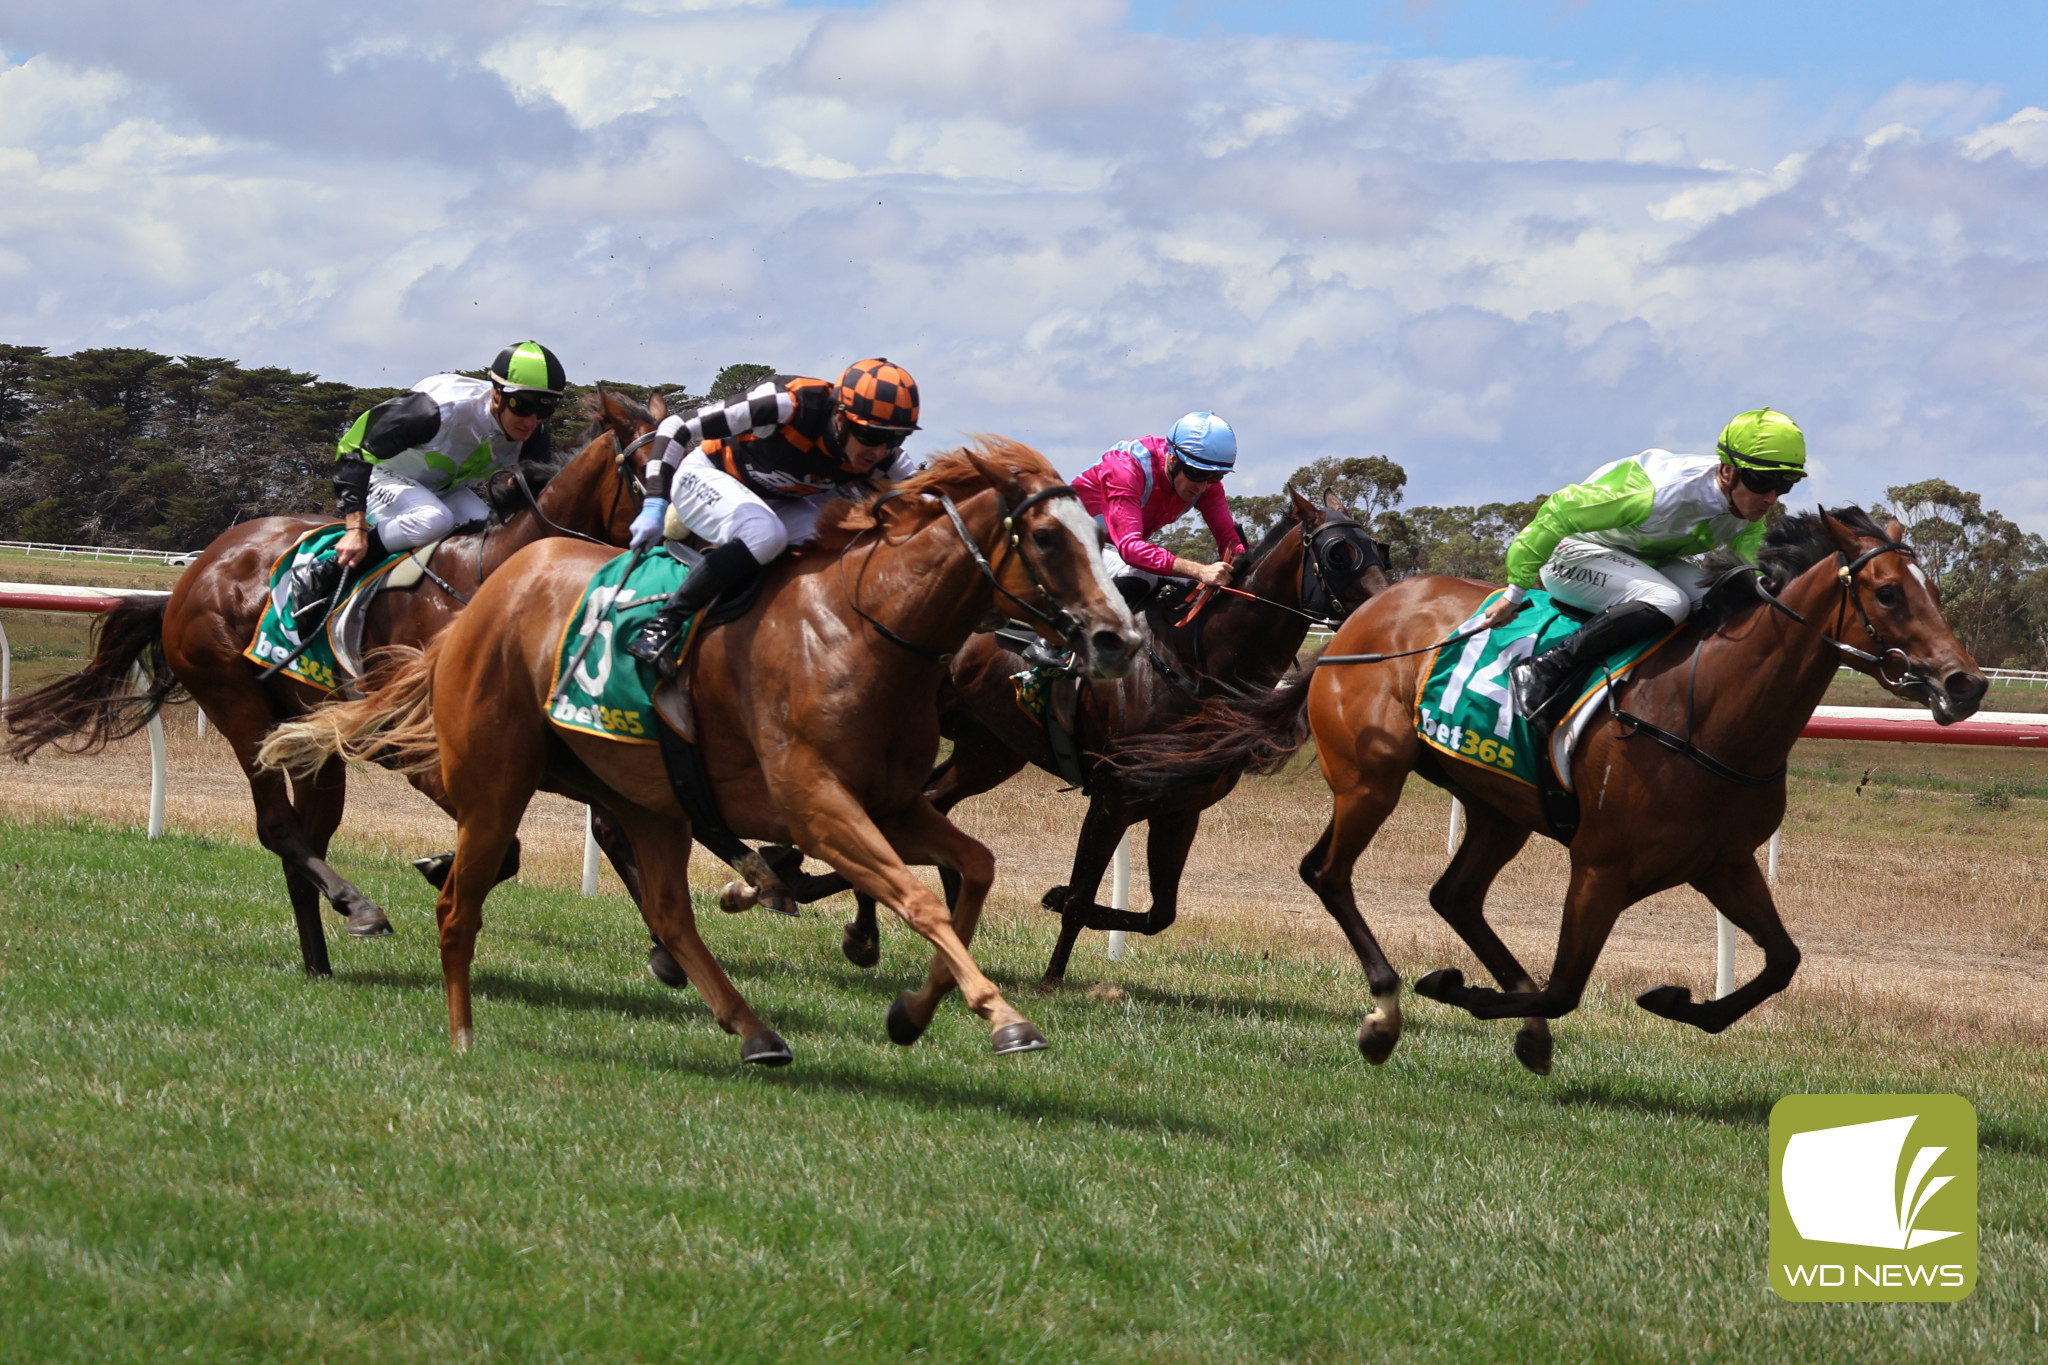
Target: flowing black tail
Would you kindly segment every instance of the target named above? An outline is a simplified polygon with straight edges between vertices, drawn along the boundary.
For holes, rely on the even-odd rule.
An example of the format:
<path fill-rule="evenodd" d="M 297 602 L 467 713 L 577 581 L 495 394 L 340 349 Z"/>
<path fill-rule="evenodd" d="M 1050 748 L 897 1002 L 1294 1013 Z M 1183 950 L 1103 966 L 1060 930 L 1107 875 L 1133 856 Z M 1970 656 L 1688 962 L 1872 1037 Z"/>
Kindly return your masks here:
<path fill-rule="evenodd" d="M 89 753 L 141 731 L 167 703 L 187 696 L 171 671 L 162 647 L 162 630 L 168 597 L 128 598 L 100 617 L 94 628 L 95 648 L 91 661 L 82 669 L 8 702 L 5 712 L 8 756 L 23 760 L 51 744 L 65 752 Z M 145 675 L 145 691 L 133 693 L 130 673 L 139 663 Z"/>
<path fill-rule="evenodd" d="M 1277 771 L 1305 745 L 1311 733 L 1306 709 L 1315 667 L 1312 659 L 1264 694 L 1248 698 L 1217 697 L 1205 701 L 1199 711 L 1178 725 L 1157 733 L 1127 737 L 1119 742 L 1114 760 L 1131 792 L 1140 797 L 1158 796 L 1189 784 L 1207 784 L 1232 773 Z"/>

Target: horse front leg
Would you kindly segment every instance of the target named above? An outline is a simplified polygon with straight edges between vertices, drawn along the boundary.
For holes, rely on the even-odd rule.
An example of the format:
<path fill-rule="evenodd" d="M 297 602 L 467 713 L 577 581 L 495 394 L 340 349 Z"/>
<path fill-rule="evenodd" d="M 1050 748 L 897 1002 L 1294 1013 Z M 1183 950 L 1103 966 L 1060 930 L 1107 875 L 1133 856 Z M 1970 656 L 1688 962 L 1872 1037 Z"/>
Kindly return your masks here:
<path fill-rule="evenodd" d="M 1101 880 L 1131 822 L 1111 813 L 1105 801 L 1100 796 L 1092 797 L 1078 838 L 1069 883 L 1049 890 L 1040 903 L 1062 916 L 1061 932 L 1038 988 L 1041 993 L 1052 993 L 1062 987 L 1070 958 L 1083 928 L 1128 929 L 1143 922 L 1143 917 L 1096 904 Z"/>
<path fill-rule="evenodd" d="M 1765 877 L 1756 864 L 1753 850 L 1730 855 L 1691 884 L 1765 952 L 1765 965 L 1748 983 L 1720 999 L 1695 1003 L 1688 988 L 1672 985 L 1658 986 L 1639 995 L 1636 1003 L 1651 1013 L 1691 1025 L 1713 1035 L 1724 1030 L 1764 1000 L 1789 986 L 1802 957 L 1783 925 Z"/>
<path fill-rule="evenodd" d="M 331 839 L 342 819 L 346 798 L 346 764 L 338 758 L 330 758 L 310 777 L 292 781 L 293 810 L 312 858 L 324 863 Z M 374 902 L 356 892 L 353 896 L 334 901 L 335 910 L 346 917 L 346 932 L 352 937 L 364 938 L 390 935 L 393 931 L 385 912 Z"/>
<path fill-rule="evenodd" d="M 1516 1017 L 1553 1019 L 1575 1010 L 1612 927 L 1622 911 L 1640 897 L 1623 867 L 1575 864 L 1565 903 L 1556 955 L 1549 980 L 1541 990 L 1525 989 L 1502 991 L 1466 986 L 1458 969 L 1442 969 L 1416 981 L 1416 993 L 1462 1009 L 1481 1019 Z"/>

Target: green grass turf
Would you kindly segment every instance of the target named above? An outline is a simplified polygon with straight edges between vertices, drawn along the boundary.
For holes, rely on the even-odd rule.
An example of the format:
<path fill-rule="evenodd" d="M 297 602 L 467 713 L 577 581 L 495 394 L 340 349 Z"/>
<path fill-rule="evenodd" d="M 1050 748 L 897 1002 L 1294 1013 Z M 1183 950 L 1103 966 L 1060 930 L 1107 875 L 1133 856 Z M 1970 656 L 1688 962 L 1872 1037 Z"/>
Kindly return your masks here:
<path fill-rule="evenodd" d="M 1531 1078 L 1509 1059 L 1510 1024 L 1480 1024 L 1418 999 L 1393 1062 L 1369 1069 L 1350 1043 L 1365 992 L 1355 964 L 1232 955 L 1190 934 L 1149 944 L 1113 969 L 1091 942 L 1076 977 L 1116 977 L 1128 1000 L 1030 994 L 1053 927 L 1045 917 L 990 924 L 980 958 L 1052 1039 L 1051 1053 L 1000 1060 L 957 1001 L 911 1050 L 883 1039 L 883 1008 L 925 959 L 898 929 L 873 974 L 842 962 L 836 912 L 792 922 L 707 915 L 707 937 L 754 1005 L 795 1047 L 797 1063 L 777 1073 L 746 1069 L 698 1002 L 648 978 L 636 916 L 623 901 L 507 886 L 490 902 L 478 966 L 478 1051 L 451 1056 L 423 889 L 395 863 L 362 879 L 399 922 L 394 939 L 337 945 L 335 979 L 303 980 L 274 862 L 254 847 L 87 827 L 0 825 L 0 1357 L 27 1360 L 1316 1360 L 2038 1360 L 2048 1282 L 2048 1084 L 2031 1050 L 1938 1045 L 1859 1020 L 1823 1027 L 1754 1018 L 1717 1040 L 1600 999 L 1560 1025 L 1556 1075 Z M 1786 1092 L 1924 1091 L 1963 1093 L 1980 1112 L 1983 1239 L 1979 1288 L 1955 1305 L 1785 1305 L 1765 1284 L 1767 1110 Z"/>

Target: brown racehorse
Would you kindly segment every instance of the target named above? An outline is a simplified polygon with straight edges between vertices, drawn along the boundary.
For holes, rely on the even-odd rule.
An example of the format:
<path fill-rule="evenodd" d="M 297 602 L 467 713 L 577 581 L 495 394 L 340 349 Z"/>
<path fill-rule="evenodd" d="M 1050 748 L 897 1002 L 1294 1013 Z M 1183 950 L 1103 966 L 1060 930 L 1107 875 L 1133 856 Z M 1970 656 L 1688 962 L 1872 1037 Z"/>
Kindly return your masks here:
<path fill-rule="evenodd" d="M 1149 782 L 1198 781 L 1217 764 L 1248 762 L 1272 772 L 1313 733 L 1323 773 L 1336 798 L 1332 820 L 1299 869 L 1345 932 L 1366 970 L 1375 1005 L 1356 1038 L 1366 1060 L 1383 1063 L 1400 1038 L 1399 980 L 1360 914 L 1351 887 L 1353 866 L 1396 803 L 1411 771 L 1450 791 L 1466 805 L 1468 826 L 1458 852 L 1429 898 L 1503 989 L 1468 987 L 1454 968 L 1418 980 L 1416 992 L 1486 1018 L 1525 1017 L 1514 1052 L 1530 1071 L 1548 1073 L 1553 1047 L 1547 1021 L 1575 1009 L 1614 921 L 1634 902 L 1688 883 L 1762 947 L 1766 963 L 1753 979 L 1722 999 L 1695 1003 L 1688 988 L 1660 985 L 1637 998 L 1647 1011 L 1715 1033 L 1788 985 L 1800 960 L 1753 855 L 1783 819 L 1787 756 L 1844 660 L 1877 678 L 1893 693 L 1923 702 L 1944 725 L 1974 713 L 1988 684 L 1941 616 L 1937 598 L 1892 524 L 1885 532 L 1855 507 L 1790 517 L 1767 540 L 1760 571 L 1775 595 L 1705 612 L 1637 668 L 1623 687 L 1619 712 L 1594 721 L 1571 759 L 1581 821 L 1570 847 L 1571 872 L 1553 970 L 1540 990 L 1483 918 L 1484 896 L 1495 877 L 1535 832 L 1549 832 L 1536 791 L 1506 775 L 1441 757 L 1416 736 L 1412 709 L 1427 651 L 1467 623 L 1492 589 L 1472 581 L 1429 577 L 1404 581 L 1354 615 L 1329 646 L 1332 655 L 1415 653 L 1385 662 L 1326 667 L 1252 707 L 1211 706 L 1211 727 L 1165 738 L 1147 753 Z"/>
<path fill-rule="evenodd" d="M 937 949 L 925 986 L 891 1005 L 887 1031 L 901 1045 L 916 1041 L 952 985 L 989 1024 L 997 1053 L 1040 1049 L 1045 1040 L 977 968 L 967 950 L 994 873 L 990 852 L 940 815 L 920 792 L 938 748 L 936 696 L 949 656 L 994 609 L 1031 616 L 1059 643 L 1078 649 L 1092 674 L 1111 677 L 1128 668 L 1137 626 L 1101 569 L 1095 528 L 1049 464 L 1030 448 L 988 437 L 863 505 L 828 508 L 818 542 L 770 569 L 759 602 L 745 617 L 707 633 L 690 661 L 691 699 L 705 765 L 723 821 L 739 836 L 794 845 L 890 905 Z M 366 700 L 332 705 L 277 731 L 263 758 L 301 771 L 346 756 L 378 756 L 438 769 L 459 823 L 455 859 L 438 905 L 451 1037 L 459 1051 L 473 1040 L 470 970 L 485 895 L 532 793 L 550 788 L 608 808 L 628 833 L 637 860 L 643 917 L 751 1063 L 786 1063 L 789 1048 L 751 1012 L 697 936 L 686 876 L 692 833 L 657 750 L 553 728 L 546 714 L 561 634 L 606 553 L 560 540 L 529 548 L 492 577 L 459 620 Z M 906 861 L 952 867 L 964 884 L 953 913 L 905 867 Z"/>
<path fill-rule="evenodd" d="M 345 766 L 338 760 L 293 781 L 288 794 L 284 775 L 258 767 L 255 751 L 277 721 L 303 713 L 323 697 L 321 690 L 280 673 L 265 682 L 262 667 L 243 657 L 267 600 L 271 566 L 307 532 L 330 522 L 323 517 L 269 517 L 240 525 L 216 538 L 181 577 L 169 599 L 131 600 L 102 617 L 93 659 L 85 668 L 9 704 L 10 754 L 23 759 L 48 743 L 84 753 L 139 731 L 175 695 L 188 692 L 231 745 L 251 785 L 259 840 L 282 861 L 307 973 L 332 973 L 318 908 L 324 894 L 358 937 L 390 932 L 384 911 L 325 863 L 326 849 L 345 809 Z M 587 443 L 546 485 L 531 504 L 483 531 L 452 535 L 437 549 L 417 590 L 380 593 L 371 606 L 364 630 L 364 653 L 390 645 L 422 645 L 455 619 L 463 604 L 442 587 L 467 597 L 516 551 L 559 530 L 623 545 L 639 500 L 621 452 L 666 414 L 659 395 L 649 409 L 601 389 L 583 401 L 593 425 Z M 149 678 L 146 693 L 130 695 L 129 673 L 140 662 Z M 439 799 L 431 781 L 421 789 Z"/>
<path fill-rule="evenodd" d="M 1387 584 L 1382 550 L 1332 495 L 1322 508 L 1290 489 L 1287 514 L 1240 564 L 1234 584 L 1257 600 L 1219 593 L 1188 622 L 1189 599 L 1179 593 L 1147 610 L 1150 643 L 1124 679 L 1082 689 L 1080 720 L 1084 789 L 1089 800 L 1068 883 L 1045 893 L 1045 907 L 1062 915 L 1062 930 L 1039 989 L 1057 989 L 1082 929 L 1157 934 L 1175 923 L 1180 877 L 1203 813 L 1235 787 L 1241 770 L 1229 768 L 1209 781 L 1140 796 L 1130 790 L 1115 757 L 1125 737 L 1165 729 L 1186 719 L 1207 695 L 1267 690 L 1295 663 L 1311 623 L 1338 622 Z M 948 686 L 942 689 L 940 726 L 955 747 L 927 784 L 926 795 L 941 813 L 1010 779 L 1028 763 L 1060 776 L 1044 727 L 1020 708 L 1012 675 L 1029 666 L 999 635 L 971 638 L 953 661 Z M 1120 911 L 1095 903 L 1102 876 L 1127 828 L 1146 821 L 1150 912 Z M 873 966 L 880 954 L 874 900 L 859 896 L 856 919 L 844 931 L 845 955 L 859 966 Z"/>

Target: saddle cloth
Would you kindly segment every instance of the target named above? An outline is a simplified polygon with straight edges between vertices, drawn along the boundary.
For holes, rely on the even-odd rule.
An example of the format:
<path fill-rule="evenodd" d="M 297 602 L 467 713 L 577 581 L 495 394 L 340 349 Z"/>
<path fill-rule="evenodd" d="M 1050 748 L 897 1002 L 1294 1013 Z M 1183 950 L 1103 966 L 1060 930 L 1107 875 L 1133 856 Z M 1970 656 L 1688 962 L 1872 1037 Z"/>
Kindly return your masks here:
<path fill-rule="evenodd" d="M 331 612 L 319 605 L 292 601 L 294 574 L 300 567 L 321 560 L 332 560 L 346 528 L 338 522 L 307 532 L 270 566 L 268 599 L 243 656 L 265 667 L 290 657 L 306 639 L 300 629 L 318 629 L 314 639 L 280 672 L 330 692 L 361 673 L 361 641 L 368 604 L 386 587 L 409 587 L 419 582 L 422 568 L 439 542 L 390 555 L 354 581 Z"/>
<path fill-rule="evenodd" d="M 686 579 L 690 566 L 668 554 L 645 555 L 635 566 L 632 554 L 621 554 L 606 562 L 590 580 L 573 615 L 564 623 L 549 695 L 560 693 L 549 715 L 556 726 L 624 743 L 650 745 L 659 743 L 653 693 L 659 677 L 653 668 L 623 651 L 622 642 L 632 637 Z M 686 656 L 703 618 L 701 611 L 690 620 L 679 643 L 679 658 Z M 571 665 L 586 638 L 595 634 L 580 660 Z"/>
<path fill-rule="evenodd" d="M 1545 651 L 1578 629 L 1582 619 L 1558 607 L 1546 592 L 1531 591 L 1528 606 L 1507 625 L 1435 651 L 1427 661 L 1414 705 L 1414 722 L 1420 739 L 1445 756 L 1500 772 L 1532 786 L 1541 786 L 1538 762 L 1546 762 L 1566 791 L 1571 790 L 1570 755 L 1608 687 L 1619 682 L 1676 630 L 1635 643 L 1599 662 L 1579 684 L 1570 708 L 1549 732 L 1549 752 L 1545 754 L 1540 728 L 1515 710 L 1507 669 L 1517 660 Z M 1501 594 L 1495 592 L 1452 635 L 1476 626 L 1478 615 Z"/>

